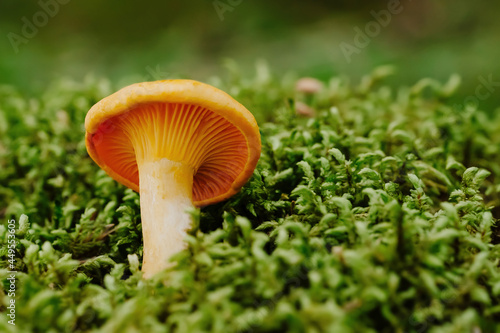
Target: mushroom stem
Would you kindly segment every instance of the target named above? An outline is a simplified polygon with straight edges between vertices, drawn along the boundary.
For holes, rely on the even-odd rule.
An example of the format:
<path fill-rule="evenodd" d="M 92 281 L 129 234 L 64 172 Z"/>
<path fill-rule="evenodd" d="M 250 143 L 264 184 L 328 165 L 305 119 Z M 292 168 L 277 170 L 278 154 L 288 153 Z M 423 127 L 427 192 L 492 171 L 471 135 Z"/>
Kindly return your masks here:
<path fill-rule="evenodd" d="M 143 273 L 144 278 L 148 278 L 172 264 L 168 262 L 172 255 L 180 251 L 186 247 L 184 240 L 187 231 L 192 225 L 191 218 L 187 210 L 194 207 L 192 201 L 193 169 L 186 164 L 169 160 L 165 158 L 153 161 L 145 161 L 138 165 L 139 169 L 140 199 L 143 236 L 144 240 Z"/>

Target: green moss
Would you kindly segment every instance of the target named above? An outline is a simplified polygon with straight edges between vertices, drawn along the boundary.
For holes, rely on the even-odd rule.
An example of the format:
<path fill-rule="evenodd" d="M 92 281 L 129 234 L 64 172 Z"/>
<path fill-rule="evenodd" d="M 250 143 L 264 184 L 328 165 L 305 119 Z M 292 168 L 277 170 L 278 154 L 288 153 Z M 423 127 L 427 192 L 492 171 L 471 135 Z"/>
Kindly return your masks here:
<path fill-rule="evenodd" d="M 500 121 L 499 112 L 452 108 L 446 101 L 456 87 L 456 76 L 443 85 L 427 79 L 394 92 L 380 81 L 388 71 L 382 67 L 355 87 L 342 78 L 332 78 L 317 96 L 305 96 L 293 91 L 293 79 L 278 80 L 266 74 L 248 80 L 234 78 L 227 84 L 213 80 L 256 114 L 262 132 L 263 153 L 253 177 L 238 195 L 225 202 L 192 213 L 199 226 L 188 238 L 189 248 L 175 256 L 178 266 L 149 281 L 141 280 L 142 241 L 138 195 L 113 181 L 88 158 L 84 142 L 84 116 L 91 105 L 113 91 L 108 81 L 90 78 L 81 83 L 62 81 L 48 87 L 44 96 L 28 99 L 9 86 L 0 87 L 0 202 L 2 223 L 0 227 L 2 292 L 0 330 L 7 332 L 203 332 L 466 332 L 478 329 L 491 333 L 500 319 L 500 235 L 496 224 L 500 215 Z M 5 311 L 10 298 L 5 295 L 8 285 L 7 219 L 16 219 L 16 327 L 7 324 Z M 316 117 L 307 120 L 295 114 L 294 105 L 301 100 L 316 109 Z"/>

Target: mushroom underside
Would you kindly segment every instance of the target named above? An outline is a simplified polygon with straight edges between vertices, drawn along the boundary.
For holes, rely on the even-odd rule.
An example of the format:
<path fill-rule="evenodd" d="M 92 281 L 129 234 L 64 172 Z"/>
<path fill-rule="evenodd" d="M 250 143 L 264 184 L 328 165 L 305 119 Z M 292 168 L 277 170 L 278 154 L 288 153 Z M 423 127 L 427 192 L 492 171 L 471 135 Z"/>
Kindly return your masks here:
<path fill-rule="evenodd" d="M 246 139 L 237 127 L 221 116 L 210 110 L 197 105 L 173 103 L 151 103 L 138 106 L 120 115 L 109 119 L 102 123 L 92 137 L 92 142 L 101 161 L 105 165 L 115 173 L 128 180 L 139 187 L 139 165 L 165 158 L 172 161 L 186 163 L 193 171 L 193 181 L 192 198 L 193 202 L 201 202 L 207 198 L 216 197 L 226 192 L 231 185 L 244 168 L 248 157 L 248 151 Z"/>

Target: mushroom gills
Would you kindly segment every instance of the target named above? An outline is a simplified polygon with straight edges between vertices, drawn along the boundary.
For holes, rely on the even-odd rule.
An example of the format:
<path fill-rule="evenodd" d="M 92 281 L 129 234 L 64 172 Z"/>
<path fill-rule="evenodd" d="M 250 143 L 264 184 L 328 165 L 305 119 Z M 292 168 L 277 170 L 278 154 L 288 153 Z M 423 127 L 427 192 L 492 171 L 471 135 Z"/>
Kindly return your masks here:
<path fill-rule="evenodd" d="M 95 135 L 101 139 L 94 144 L 104 163 L 115 171 L 139 185 L 139 165 L 146 162 L 157 161 L 165 157 L 170 161 L 186 163 L 193 171 L 193 189 L 192 198 L 193 202 L 201 201 L 205 198 L 221 195 L 228 188 L 243 169 L 248 158 L 247 145 L 245 138 L 238 128 L 221 116 L 205 108 L 190 104 L 168 103 L 148 103 L 137 107 L 100 125 Z"/>

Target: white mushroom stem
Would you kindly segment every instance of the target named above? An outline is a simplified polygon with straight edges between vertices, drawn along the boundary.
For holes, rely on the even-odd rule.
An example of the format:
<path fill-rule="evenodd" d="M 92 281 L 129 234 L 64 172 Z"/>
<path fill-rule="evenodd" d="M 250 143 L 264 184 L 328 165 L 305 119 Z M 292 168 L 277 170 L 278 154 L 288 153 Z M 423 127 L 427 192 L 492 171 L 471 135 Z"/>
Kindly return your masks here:
<path fill-rule="evenodd" d="M 165 158 L 159 160 L 140 163 L 139 168 L 140 199 L 143 235 L 144 240 L 143 273 L 144 278 L 148 278 L 173 264 L 169 263 L 170 257 L 186 247 L 184 240 L 186 236 L 186 231 L 190 229 L 192 225 L 191 217 L 187 211 L 193 207 L 192 201 L 193 169 L 184 163 L 171 161 Z"/>

